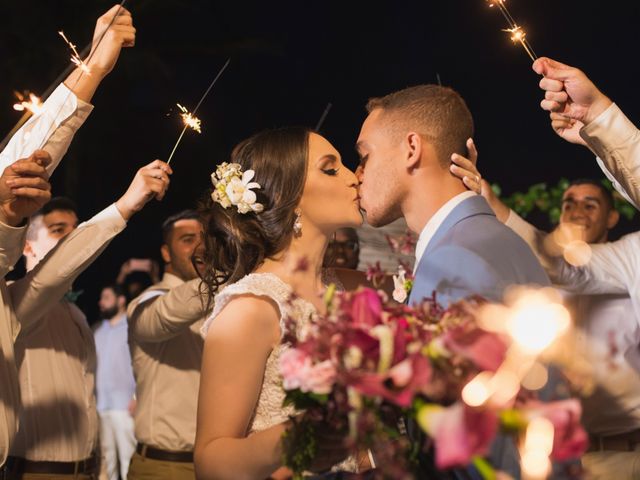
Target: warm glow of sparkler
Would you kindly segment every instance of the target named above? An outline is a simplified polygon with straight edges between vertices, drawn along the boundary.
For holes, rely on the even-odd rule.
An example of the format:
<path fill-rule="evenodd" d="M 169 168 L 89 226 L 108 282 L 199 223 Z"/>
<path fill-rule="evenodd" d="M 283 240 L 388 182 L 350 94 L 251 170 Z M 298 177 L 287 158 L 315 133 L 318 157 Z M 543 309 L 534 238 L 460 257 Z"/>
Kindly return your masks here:
<path fill-rule="evenodd" d="M 528 292 L 517 299 L 512 308 L 512 312 L 506 326 L 508 332 L 520 348 L 525 352 L 531 354 L 538 354 L 544 350 L 570 327 L 570 315 L 568 311 L 562 304 L 551 299 L 544 290 L 540 291 Z"/>
<path fill-rule="evenodd" d="M 531 479 L 545 479 L 551 470 L 551 463 L 549 459 L 553 446 L 554 436 L 554 428 L 552 423 L 547 418 L 539 417 L 532 420 L 527 427 L 522 454 L 521 466 L 523 471 L 523 477 Z"/>
<path fill-rule="evenodd" d="M 43 104 L 39 97 L 32 93 L 28 94 L 29 98 L 28 102 L 25 98 L 25 96 L 15 91 L 16 96 L 20 102 L 13 105 L 14 110 L 19 111 L 23 111 L 27 110 L 36 115 L 40 113 L 43 108 Z"/>
<path fill-rule="evenodd" d="M 84 74 L 90 75 L 91 71 L 87 64 L 81 59 L 79 54 L 75 45 L 68 40 L 63 31 L 58 31 L 59 34 L 72 51 L 71 62 L 77 66 Z"/>
<path fill-rule="evenodd" d="M 518 376 L 503 366 L 494 374 L 486 371 L 479 374 L 470 381 L 462 390 L 462 398 L 465 403 L 472 407 L 478 407 L 489 401 L 499 405 L 504 405 L 511 401 L 517 394 L 520 388 L 520 384 Z"/>
<path fill-rule="evenodd" d="M 548 380 L 548 370 L 544 365 L 536 361 L 523 364 L 519 369 L 518 374 L 522 379 L 521 383 L 523 387 L 531 391 L 535 391 L 544 387 Z"/>
<path fill-rule="evenodd" d="M 490 382 L 491 382 L 491 372 L 482 372 L 472 379 L 463 389 L 461 393 L 463 401 L 468 405 L 472 407 L 477 407 L 483 405 L 489 398 L 491 394 Z"/>
<path fill-rule="evenodd" d="M 199 133 L 202 133 L 201 128 L 201 120 L 190 113 L 186 108 L 179 104 L 177 104 L 178 108 L 183 112 L 180 114 L 186 127 L 188 127 L 194 130 Z"/>
<path fill-rule="evenodd" d="M 505 0 L 487 0 L 490 7 L 496 6 L 504 18 L 509 28 L 502 30 L 511 34 L 511 40 L 515 43 L 520 43 L 529 57 L 530 57 L 533 62 L 537 57 L 530 44 L 526 39 L 526 33 L 522 27 L 518 26 L 515 20 L 509 11 L 505 4 Z"/>
<path fill-rule="evenodd" d="M 511 39 L 514 43 L 519 42 L 523 42 L 526 36 L 526 32 L 522 29 L 522 27 L 516 25 L 512 28 L 502 30 L 505 32 L 511 33 Z"/>

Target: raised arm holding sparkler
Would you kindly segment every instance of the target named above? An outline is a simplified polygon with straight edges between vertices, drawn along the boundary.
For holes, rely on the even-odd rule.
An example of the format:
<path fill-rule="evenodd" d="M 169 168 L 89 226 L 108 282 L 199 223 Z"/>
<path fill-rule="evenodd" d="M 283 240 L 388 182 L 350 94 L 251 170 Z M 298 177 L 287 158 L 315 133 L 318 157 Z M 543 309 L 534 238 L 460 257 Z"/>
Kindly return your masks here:
<path fill-rule="evenodd" d="M 73 137 L 89 115 L 93 108 L 89 103 L 99 85 L 108 73 L 114 68 L 122 48 L 132 46 L 135 42 L 135 29 L 132 24 L 131 14 L 123 7 L 116 5 L 98 19 L 95 30 L 93 50 L 85 63 L 92 72 L 88 75 L 80 68 L 76 68 L 63 83 L 59 85 L 43 105 L 36 96 L 31 96 L 28 102 L 24 97 L 18 107 L 32 111 L 34 115 L 22 126 L 10 133 L 7 145 L 0 154 L 0 171 L 20 158 L 28 157 L 34 151 L 40 149 L 46 150 L 51 156 L 52 161 L 47 168 L 49 175 L 53 172 L 66 152 Z"/>
<path fill-rule="evenodd" d="M 76 51 L 71 60 L 78 66 L 63 83 L 79 98 L 86 102 L 90 101 L 102 80 L 112 71 L 118 59 L 121 49 L 134 46 L 136 30 L 134 26 L 131 13 L 121 5 L 115 5 L 98 19 L 94 33 L 92 50 L 87 60 L 80 59 Z"/>

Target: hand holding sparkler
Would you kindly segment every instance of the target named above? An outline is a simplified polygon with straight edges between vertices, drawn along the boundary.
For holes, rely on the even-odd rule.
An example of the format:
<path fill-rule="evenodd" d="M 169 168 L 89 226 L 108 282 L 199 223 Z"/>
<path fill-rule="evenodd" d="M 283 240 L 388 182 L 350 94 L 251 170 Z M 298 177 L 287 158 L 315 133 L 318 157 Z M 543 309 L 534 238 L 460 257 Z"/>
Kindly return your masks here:
<path fill-rule="evenodd" d="M 102 79 L 110 73 L 117 61 L 122 48 L 134 46 L 136 30 L 133 25 L 131 13 L 121 5 L 115 5 L 97 20 L 94 34 L 92 51 L 86 59 L 81 59 L 75 47 L 67 38 L 63 32 L 59 32 L 73 53 L 71 60 L 77 67 L 64 82 L 82 101 L 89 102 Z"/>
<path fill-rule="evenodd" d="M 173 172 L 170 166 L 160 160 L 156 160 L 138 170 L 134 178 L 126 192 L 116 203 L 117 208 L 125 220 L 129 220 L 134 214 L 142 209 L 151 199 L 155 198 L 159 201 L 163 199 L 169 185 L 170 181 L 169 177 Z"/>
<path fill-rule="evenodd" d="M 543 57 L 534 62 L 533 67 L 534 71 L 544 77 L 540 82 L 540 88 L 545 91 L 545 98 L 541 103 L 541 107 L 545 110 L 558 113 L 568 118 L 579 121 L 587 125 L 611 105 L 612 101 L 601 92 L 597 88 L 583 72 L 578 69 L 553 60 L 549 58 Z"/>

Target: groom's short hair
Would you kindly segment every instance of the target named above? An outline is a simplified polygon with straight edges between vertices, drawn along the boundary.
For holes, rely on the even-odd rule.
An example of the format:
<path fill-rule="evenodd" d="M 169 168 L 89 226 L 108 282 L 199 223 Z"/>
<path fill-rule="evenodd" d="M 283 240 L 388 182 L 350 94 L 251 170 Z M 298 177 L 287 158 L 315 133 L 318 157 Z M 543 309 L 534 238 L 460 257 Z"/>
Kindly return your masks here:
<path fill-rule="evenodd" d="M 459 94 L 451 88 L 434 85 L 420 85 L 411 87 L 377 98 L 371 98 L 366 106 L 368 113 L 381 108 L 384 121 L 388 123 L 393 135 L 402 135 L 409 131 L 416 131 L 435 147 L 442 168 L 449 168 L 452 153 L 468 156 L 466 145 L 467 139 L 473 137 L 474 125 L 472 116 L 465 102 Z"/>

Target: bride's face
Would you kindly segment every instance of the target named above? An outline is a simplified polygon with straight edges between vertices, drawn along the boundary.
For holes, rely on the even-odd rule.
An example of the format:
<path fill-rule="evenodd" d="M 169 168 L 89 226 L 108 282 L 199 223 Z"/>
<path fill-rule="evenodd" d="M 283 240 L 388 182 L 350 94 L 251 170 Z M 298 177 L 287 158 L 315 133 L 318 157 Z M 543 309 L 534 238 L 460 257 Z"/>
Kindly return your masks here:
<path fill-rule="evenodd" d="M 300 205 L 302 213 L 303 231 L 307 222 L 315 226 L 323 233 L 328 235 L 343 227 L 355 227 L 362 224 L 362 217 L 359 207 L 358 182 L 354 173 L 342 164 L 340 154 L 325 138 L 312 132 L 309 137 L 309 151 L 307 175 Z"/>

